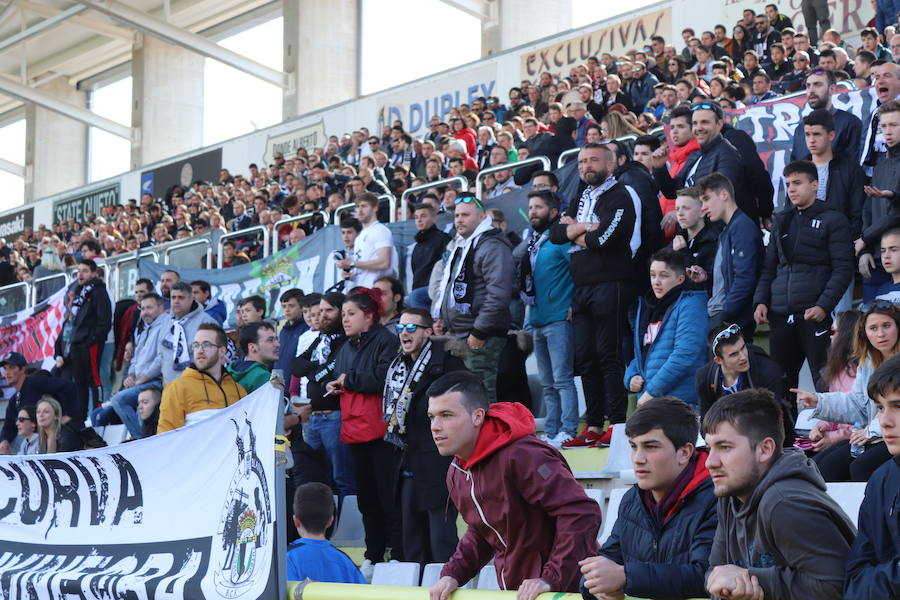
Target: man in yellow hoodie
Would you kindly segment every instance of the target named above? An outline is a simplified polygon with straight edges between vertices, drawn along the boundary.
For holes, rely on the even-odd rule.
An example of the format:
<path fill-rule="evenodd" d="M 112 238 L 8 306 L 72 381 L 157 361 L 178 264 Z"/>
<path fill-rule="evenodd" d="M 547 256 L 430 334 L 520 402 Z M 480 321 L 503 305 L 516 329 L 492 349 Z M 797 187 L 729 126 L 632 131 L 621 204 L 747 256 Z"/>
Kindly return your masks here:
<path fill-rule="evenodd" d="M 166 386 L 163 391 L 157 433 L 161 433 L 194 423 L 211 416 L 212 410 L 224 408 L 236 402 L 248 393 L 239 385 L 224 368 L 225 358 L 227 348 L 225 331 L 216 323 L 203 323 L 198 326 L 191 348 L 193 363 L 183 371 L 182 375 Z"/>

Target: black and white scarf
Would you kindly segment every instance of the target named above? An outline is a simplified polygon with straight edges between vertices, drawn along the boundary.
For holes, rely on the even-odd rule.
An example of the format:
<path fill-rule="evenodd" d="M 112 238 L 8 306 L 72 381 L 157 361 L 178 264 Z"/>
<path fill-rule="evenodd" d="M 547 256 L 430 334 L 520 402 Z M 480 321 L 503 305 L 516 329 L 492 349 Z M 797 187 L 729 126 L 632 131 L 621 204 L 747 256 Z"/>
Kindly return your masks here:
<path fill-rule="evenodd" d="M 467 280 L 466 261 L 470 251 L 476 246 L 481 236 L 492 229 L 492 221 L 489 215 L 485 217 L 470 236 L 464 239 L 457 235 L 456 247 L 451 255 L 449 262 L 445 263 L 437 300 L 434 304 L 433 317 L 438 318 L 448 292 L 448 287 L 452 287 L 447 303 L 448 307 L 454 309 L 463 314 L 467 314 L 472 311 L 471 300 L 474 293 Z"/>
<path fill-rule="evenodd" d="M 190 365 L 191 361 L 191 354 L 184 326 L 188 318 L 193 314 L 193 309 L 181 318 L 176 320 L 174 318 L 167 337 L 163 340 L 162 344 L 165 348 L 174 350 L 173 355 L 173 365 L 175 370 L 182 371 Z"/>
<path fill-rule="evenodd" d="M 319 338 L 319 343 L 312 353 L 311 358 L 316 361 L 321 365 L 326 364 L 331 354 L 331 345 L 341 334 L 326 334 L 322 333 Z"/>
<path fill-rule="evenodd" d="M 580 198 L 576 215 L 576 221 L 579 223 L 595 223 L 600 221 L 595 212 L 596 204 L 600 196 L 616 184 L 617 180 L 610 174 L 601 185 L 593 188 L 589 187 L 584 190 Z M 573 253 L 585 250 L 586 249 L 573 243 L 568 253 Z"/>
<path fill-rule="evenodd" d="M 393 360 L 388 369 L 383 397 L 384 421 L 389 424 L 384 439 L 395 446 L 402 448 L 406 446 L 403 436 L 406 432 L 406 418 L 412 398 L 414 388 L 424 374 L 431 360 L 432 354 L 432 343 L 429 339 L 426 343 L 418 357 L 411 367 L 407 367 L 405 354 L 401 353 Z"/>
<path fill-rule="evenodd" d="M 523 302 L 527 305 L 533 306 L 535 302 L 534 274 L 538 255 L 543 244 L 549 240 L 550 227 L 557 223 L 558 219 L 552 222 L 548 228 L 541 232 L 533 231 L 527 247 L 527 259 L 521 262 L 520 280 L 521 286 L 520 296 Z"/>
<path fill-rule="evenodd" d="M 71 300 L 68 308 L 66 320 L 61 333 L 63 340 L 64 353 L 68 355 L 71 348 L 71 335 L 74 328 L 74 321 L 77 314 L 86 301 L 87 298 L 94 288 L 96 284 L 96 280 L 92 280 L 83 286 L 77 292 L 73 290 Z"/>

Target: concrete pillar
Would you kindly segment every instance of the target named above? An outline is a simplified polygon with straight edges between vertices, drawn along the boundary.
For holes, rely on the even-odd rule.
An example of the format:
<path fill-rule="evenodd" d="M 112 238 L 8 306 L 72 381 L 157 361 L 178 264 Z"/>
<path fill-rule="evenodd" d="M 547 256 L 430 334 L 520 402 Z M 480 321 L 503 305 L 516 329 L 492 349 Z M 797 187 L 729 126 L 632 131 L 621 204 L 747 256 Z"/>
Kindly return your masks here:
<path fill-rule="evenodd" d="M 360 94 L 359 80 L 361 0 L 286 0 L 283 4 L 284 26 L 284 53 L 283 70 L 294 75 L 291 87 L 285 90 L 283 104 L 283 118 L 288 119 L 333 104 L 353 98 Z"/>
<path fill-rule="evenodd" d="M 81 122 L 31 103 L 26 103 L 26 116 L 25 201 L 29 202 L 85 184 L 86 176 L 87 125 Z M 68 83 L 64 77 L 59 77 L 41 86 L 40 91 L 53 95 L 69 103 L 82 107 L 86 107 L 86 94 Z"/>
<path fill-rule="evenodd" d="M 133 50 L 132 69 L 133 82 L 132 99 L 132 126 L 135 130 L 135 138 L 132 145 L 131 162 L 132 169 L 203 146 L 204 57 L 197 53 L 159 40 L 149 35 L 137 34 Z"/>
<path fill-rule="evenodd" d="M 572 25 L 572 0 L 496 0 L 490 4 L 496 18 L 482 22 L 482 53 L 483 57 L 526 43 L 570 29 Z"/>

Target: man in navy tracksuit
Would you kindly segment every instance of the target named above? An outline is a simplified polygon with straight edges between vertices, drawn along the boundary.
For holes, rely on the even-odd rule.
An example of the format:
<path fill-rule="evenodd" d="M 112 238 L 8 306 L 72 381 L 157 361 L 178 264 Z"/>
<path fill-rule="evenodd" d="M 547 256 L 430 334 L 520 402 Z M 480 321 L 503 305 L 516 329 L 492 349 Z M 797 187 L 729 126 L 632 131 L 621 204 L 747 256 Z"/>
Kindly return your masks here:
<path fill-rule="evenodd" d="M 713 287 L 708 306 L 709 319 L 708 330 L 712 330 L 724 323 L 738 323 L 746 339 L 750 339 L 755 328 L 753 317 L 753 298 L 763 254 L 761 233 L 756 223 L 740 210 L 735 203 L 732 183 L 722 173 L 713 173 L 699 180 L 703 214 L 712 222 L 722 222 L 726 225 L 719 236 L 717 251 L 712 274 Z M 701 267 L 693 266 L 688 271 L 688 276 L 697 283 L 705 282 L 709 276 Z"/>

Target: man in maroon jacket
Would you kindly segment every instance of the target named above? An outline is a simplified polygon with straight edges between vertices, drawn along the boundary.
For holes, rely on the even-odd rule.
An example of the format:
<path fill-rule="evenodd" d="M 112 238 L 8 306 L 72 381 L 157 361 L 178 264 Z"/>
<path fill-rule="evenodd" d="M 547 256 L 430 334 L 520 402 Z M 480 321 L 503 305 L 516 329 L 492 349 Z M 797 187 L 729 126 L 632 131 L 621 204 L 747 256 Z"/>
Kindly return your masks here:
<path fill-rule="evenodd" d="M 428 391 L 432 435 L 440 455 L 455 457 L 446 475 L 450 496 L 469 528 L 442 571 L 440 580 L 430 589 L 430 600 L 446 600 L 454 590 L 472 578 L 493 558 L 501 590 L 518 590 L 517 600 L 531 600 L 546 591 L 577 592 L 580 576 L 578 561 L 596 553 L 596 540 L 601 518 L 598 504 L 587 496 L 576 481 L 560 452 L 536 438 L 534 420 L 527 408 L 517 403 L 497 403 L 489 405 L 485 388 L 477 376 L 463 370 L 445 374 L 433 383 Z"/>

